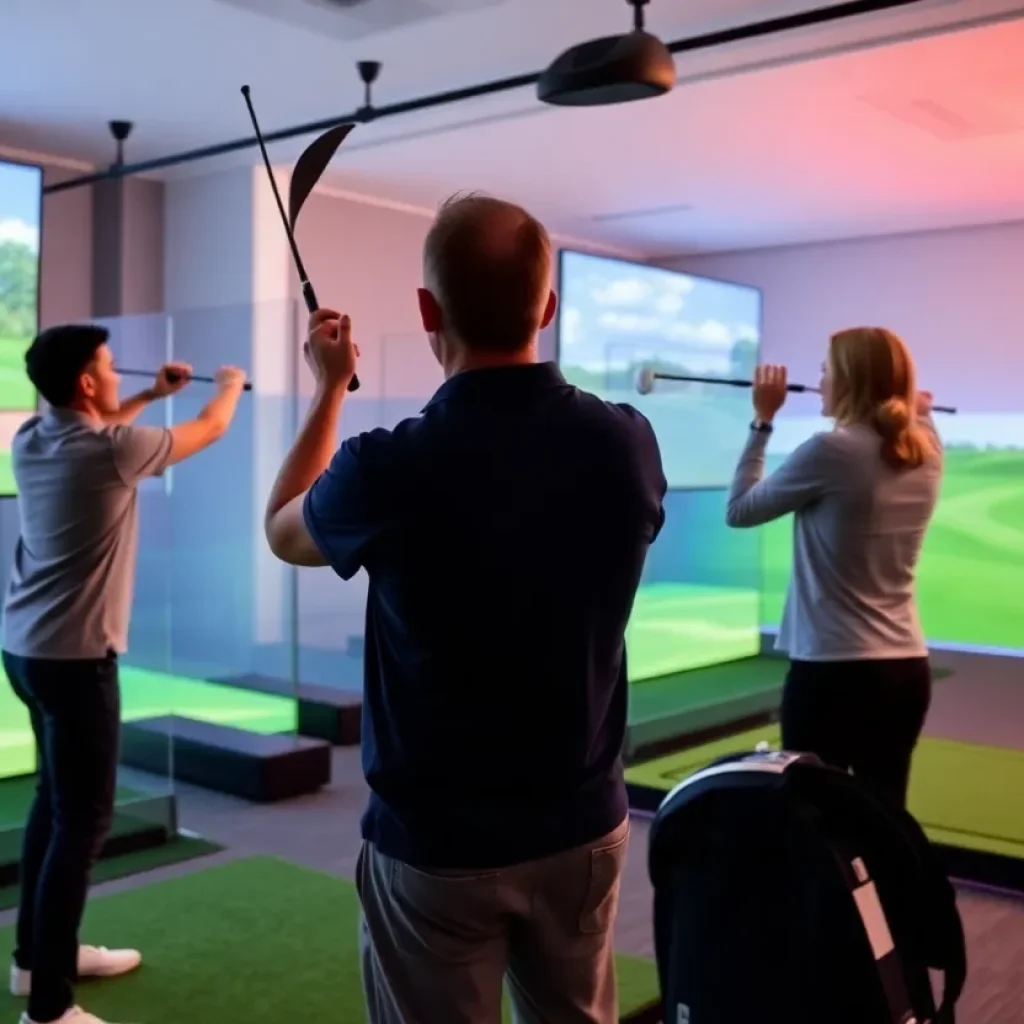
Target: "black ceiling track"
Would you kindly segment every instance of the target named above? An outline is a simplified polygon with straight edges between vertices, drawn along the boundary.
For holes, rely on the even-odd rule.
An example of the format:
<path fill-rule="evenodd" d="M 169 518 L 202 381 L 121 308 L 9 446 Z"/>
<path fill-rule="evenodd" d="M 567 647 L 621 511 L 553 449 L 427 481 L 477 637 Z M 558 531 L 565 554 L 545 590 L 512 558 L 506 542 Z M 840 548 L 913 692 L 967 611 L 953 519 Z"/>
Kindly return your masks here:
<path fill-rule="evenodd" d="M 853 0 L 847 2 L 726 29 L 669 43 L 667 48 L 674 54 L 687 53 L 833 23 L 865 15 L 923 3 L 927 0 Z M 342 123 L 359 123 L 408 114 L 536 85 L 540 77 L 539 71 L 433 94 L 381 107 L 362 108 L 345 115 L 298 125 L 264 134 L 267 144 L 318 133 Z M 256 136 L 252 136 L 137 163 L 116 165 L 106 170 L 48 185 L 43 190 L 47 195 L 87 186 L 109 179 L 145 173 L 237 152 L 258 146 Z"/>

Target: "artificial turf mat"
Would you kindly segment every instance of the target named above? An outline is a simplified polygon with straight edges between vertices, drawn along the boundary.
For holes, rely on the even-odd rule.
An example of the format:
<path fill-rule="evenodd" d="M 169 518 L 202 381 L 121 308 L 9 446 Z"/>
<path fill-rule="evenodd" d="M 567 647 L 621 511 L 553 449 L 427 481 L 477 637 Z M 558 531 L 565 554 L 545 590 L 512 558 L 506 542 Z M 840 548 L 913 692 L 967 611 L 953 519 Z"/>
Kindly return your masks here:
<path fill-rule="evenodd" d="M 1024 752 L 927 737 L 922 737 L 914 757 L 908 807 L 934 841 L 955 847 L 1024 859 L 1024 808 L 1019 797 L 1024 790 Z M 767 726 L 628 767 L 626 774 L 627 783 L 667 793 L 675 784 L 719 757 L 742 751 L 752 751 L 760 741 L 777 748 L 781 742 L 778 726 Z"/>
<path fill-rule="evenodd" d="M 683 711 L 695 711 L 758 695 L 780 693 L 788 666 L 788 661 L 769 657 L 750 657 L 724 664 L 718 664 L 632 685 L 629 692 L 629 724 L 640 723 Z"/>
<path fill-rule="evenodd" d="M 663 678 L 634 683 L 629 686 L 629 724 L 628 753 L 630 757 L 643 756 L 644 749 L 656 745 L 670 744 L 682 737 L 711 730 L 718 730 L 772 714 L 778 710 L 788 662 L 785 658 L 760 655 L 677 673 Z M 948 668 L 932 665 L 932 681 L 938 681 L 952 674 Z"/>
<path fill-rule="evenodd" d="M 12 829 L 20 829 L 25 823 L 35 794 L 37 779 L 35 775 L 24 775 L 12 778 L 0 779 L 0 835 L 4 831 Z M 138 792 L 127 787 L 119 786 L 116 791 L 116 804 L 125 805 L 133 801 L 147 798 L 146 794 Z"/>
<path fill-rule="evenodd" d="M 355 1024 L 365 1021 L 358 954 L 358 898 L 353 884 L 271 857 L 256 856 L 89 902 L 81 941 L 141 947 L 146 961 L 139 971 L 124 978 L 83 983 L 77 995 L 86 1008 L 111 1021 L 142 1021 L 146 1024 L 214 1023 L 279 1024 L 283 1021 L 340 1022 Z M 651 961 L 621 956 L 617 958 L 621 1012 L 634 1011 L 658 998 L 656 967 Z M 15 1021 L 23 1005 L 5 993 L 0 993 L 0 1012 Z M 10 927 L 0 936 L 9 946 L 14 936 Z"/>
<path fill-rule="evenodd" d="M 94 884 L 107 882 L 207 856 L 221 851 L 223 847 L 198 837 L 179 835 L 163 845 L 99 860 L 93 868 L 92 879 Z M 7 910 L 17 906 L 21 888 L 15 886 L 0 887 L 0 910 Z"/>

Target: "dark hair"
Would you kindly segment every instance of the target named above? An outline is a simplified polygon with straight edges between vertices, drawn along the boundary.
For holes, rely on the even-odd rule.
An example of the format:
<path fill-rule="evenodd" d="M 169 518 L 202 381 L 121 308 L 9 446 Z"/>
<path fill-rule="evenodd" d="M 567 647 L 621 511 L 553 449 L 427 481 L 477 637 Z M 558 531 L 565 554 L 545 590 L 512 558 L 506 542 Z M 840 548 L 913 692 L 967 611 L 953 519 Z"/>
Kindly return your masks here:
<path fill-rule="evenodd" d="M 105 328 L 92 324 L 53 326 L 38 334 L 26 351 L 25 360 L 27 375 L 38 392 L 47 403 L 56 408 L 67 407 L 75 399 L 79 377 L 94 358 L 97 350 L 109 340 L 109 333 Z"/>
<path fill-rule="evenodd" d="M 550 289 L 552 260 L 550 239 L 544 226 L 519 205 L 476 194 L 451 197 L 442 207 L 425 241 L 424 268 L 428 287 L 436 288 L 436 297 L 453 332 L 470 349 L 511 354 L 521 350 L 536 336 Z"/>

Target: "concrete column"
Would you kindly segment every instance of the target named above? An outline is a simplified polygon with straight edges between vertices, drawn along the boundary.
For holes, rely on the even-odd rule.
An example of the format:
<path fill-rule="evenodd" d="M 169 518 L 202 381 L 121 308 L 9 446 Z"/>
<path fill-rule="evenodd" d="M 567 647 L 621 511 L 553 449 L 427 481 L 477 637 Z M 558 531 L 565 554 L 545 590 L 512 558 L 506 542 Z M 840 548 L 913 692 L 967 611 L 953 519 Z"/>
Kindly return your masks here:
<path fill-rule="evenodd" d="M 164 238 L 164 186 L 162 182 L 131 177 L 107 179 L 92 186 L 92 315 L 96 318 L 110 318 L 161 312 L 164 304 L 163 273 Z"/>

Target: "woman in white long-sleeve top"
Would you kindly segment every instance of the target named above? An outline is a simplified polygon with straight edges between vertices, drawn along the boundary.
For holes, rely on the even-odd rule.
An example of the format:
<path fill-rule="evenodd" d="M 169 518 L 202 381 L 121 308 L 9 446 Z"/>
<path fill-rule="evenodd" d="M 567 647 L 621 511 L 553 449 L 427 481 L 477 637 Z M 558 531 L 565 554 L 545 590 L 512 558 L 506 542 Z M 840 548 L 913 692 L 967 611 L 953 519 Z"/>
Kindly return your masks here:
<path fill-rule="evenodd" d="M 931 394 L 916 391 L 914 362 L 903 340 L 883 328 L 855 328 L 831 337 L 821 382 L 824 415 L 834 420 L 834 430 L 817 434 L 798 447 L 773 474 L 764 477 L 765 453 L 774 418 L 786 400 L 786 370 L 777 366 L 759 366 L 753 391 L 755 419 L 738 464 L 728 498 L 727 523 L 734 527 L 754 527 L 794 512 L 793 568 L 777 645 L 790 659 L 781 708 L 782 739 L 785 749 L 815 753 L 829 763 L 853 772 L 905 807 L 911 760 L 931 701 L 931 671 L 914 595 L 916 566 L 942 481 L 942 447 L 930 417 Z"/>

